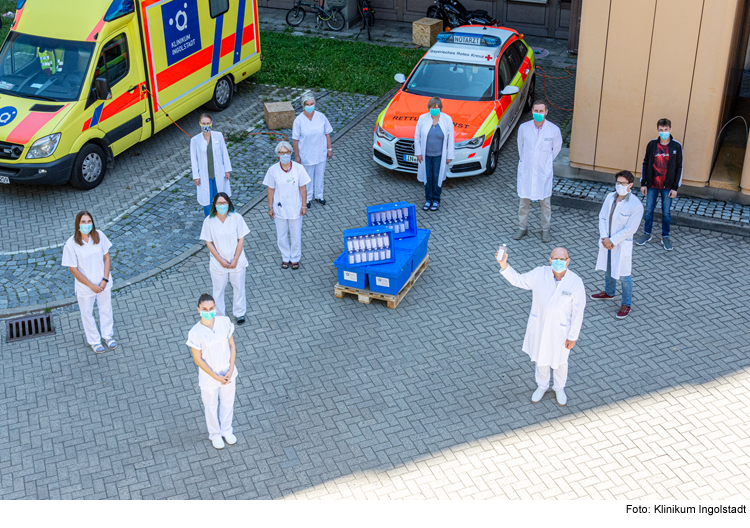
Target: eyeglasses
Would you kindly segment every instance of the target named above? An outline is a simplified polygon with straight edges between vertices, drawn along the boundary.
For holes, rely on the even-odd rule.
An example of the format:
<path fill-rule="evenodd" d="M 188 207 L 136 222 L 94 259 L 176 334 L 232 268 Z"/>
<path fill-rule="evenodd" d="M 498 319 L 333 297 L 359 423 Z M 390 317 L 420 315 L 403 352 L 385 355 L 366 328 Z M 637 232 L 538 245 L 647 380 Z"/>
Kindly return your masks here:
<path fill-rule="evenodd" d="M 278 154 L 281 155 L 287 154 L 291 154 L 291 152 L 289 151 L 279 151 Z"/>

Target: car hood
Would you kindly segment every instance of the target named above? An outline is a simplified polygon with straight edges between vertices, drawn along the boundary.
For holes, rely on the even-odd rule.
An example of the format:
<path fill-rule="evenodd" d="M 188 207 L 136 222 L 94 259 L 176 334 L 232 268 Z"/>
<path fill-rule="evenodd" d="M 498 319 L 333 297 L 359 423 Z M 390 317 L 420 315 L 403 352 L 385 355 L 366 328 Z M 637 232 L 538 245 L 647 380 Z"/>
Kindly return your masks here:
<path fill-rule="evenodd" d="M 68 102 L 57 102 L 18 97 L 4 94 L 0 94 L 0 140 L 18 144 L 27 145 L 33 140 L 55 132 L 59 123 L 72 107 L 74 103 Z"/>

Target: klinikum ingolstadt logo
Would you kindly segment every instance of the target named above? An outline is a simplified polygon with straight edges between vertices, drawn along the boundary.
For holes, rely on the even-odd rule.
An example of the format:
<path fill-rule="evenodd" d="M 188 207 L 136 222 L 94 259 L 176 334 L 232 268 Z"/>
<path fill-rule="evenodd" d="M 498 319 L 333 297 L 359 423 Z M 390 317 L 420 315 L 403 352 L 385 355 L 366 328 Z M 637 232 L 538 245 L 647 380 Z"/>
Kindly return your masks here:
<path fill-rule="evenodd" d="M 188 57 L 201 49 L 200 28 L 197 4 L 197 0 L 174 0 L 161 6 L 167 61 L 169 66 Z"/>
<path fill-rule="evenodd" d="M 0 109 L 0 127 L 4 126 L 10 123 L 14 120 L 17 115 L 17 109 L 11 106 L 7 106 Z"/>

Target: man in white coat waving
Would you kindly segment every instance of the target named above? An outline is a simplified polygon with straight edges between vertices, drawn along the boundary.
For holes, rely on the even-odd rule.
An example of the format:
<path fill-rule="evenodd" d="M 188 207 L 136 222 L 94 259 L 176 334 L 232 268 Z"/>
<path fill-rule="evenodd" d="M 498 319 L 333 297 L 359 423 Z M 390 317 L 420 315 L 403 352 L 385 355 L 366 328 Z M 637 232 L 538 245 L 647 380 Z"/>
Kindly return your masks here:
<path fill-rule="evenodd" d="M 590 297 L 595 300 L 606 300 L 614 298 L 616 291 L 616 281 L 620 278 L 622 285 L 622 305 L 616 316 L 619 320 L 626 318 L 631 311 L 633 282 L 631 274 L 632 266 L 633 239 L 644 213 L 644 208 L 640 200 L 631 194 L 634 178 L 630 171 L 622 171 L 616 174 L 616 192 L 610 193 L 605 200 L 599 215 L 599 251 L 596 269 L 605 271 L 605 290 Z"/>
<path fill-rule="evenodd" d="M 536 364 L 535 375 L 537 388 L 532 395 L 531 403 L 539 403 L 548 389 L 550 381 L 550 369 L 554 369 L 554 380 L 553 389 L 556 394 L 557 403 L 562 406 L 566 405 L 567 399 L 564 389 L 567 378 L 569 353 L 578 339 L 582 323 L 586 301 L 585 289 L 580 277 L 568 269 L 570 262 L 569 254 L 565 248 L 556 247 L 550 255 L 550 266 L 542 266 L 524 274 L 520 274 L 507 264 L 508 255 L 507 251 L 500 257 L 496 257 L 502 269 L 502 274 L 513 286 L 532 291 L 533 295 L 531 311 L 523 345 L 523 349 Z"/>
<path fill-rule="evenodd" d="M 527 235 L 529 209 L 531 200 L 539 200 L 541 208 L 542 241 L 546 243 L 551 241 L 550 229 L 551 213 L 551 199 L 553 184 L 553 162 L 561 150 L 562 144 L 560 128 L 546 120 L 547 108 L 543 101 L 537 99 L 532 108 L 533 120 L 520 125 L 517 136 L 519 155 L 519 160 L 517 182 L 517 191 L 520 199 L 519 216 L 519 229 L 514 239 L 519 240 Z"/>

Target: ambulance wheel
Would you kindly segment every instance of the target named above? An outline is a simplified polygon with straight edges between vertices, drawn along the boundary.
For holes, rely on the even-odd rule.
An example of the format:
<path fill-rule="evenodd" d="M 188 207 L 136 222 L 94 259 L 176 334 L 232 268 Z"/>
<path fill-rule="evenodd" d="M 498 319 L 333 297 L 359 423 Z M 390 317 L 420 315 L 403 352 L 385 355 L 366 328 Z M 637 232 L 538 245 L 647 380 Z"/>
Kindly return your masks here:
<path fill-rule="evenodd" d="M 225 76 L 217 81 L 214 92 L 213 98 L 207 104 L 208 108 L 213 111 L 222 111 L 226 109 L 230 106 L 233 97 L 234 89 L 234 84 L 230 76 Z"/>
<path fill-rule="evenodd" d="M 488 156 L 486 169 L 483 175 L 490 175 L 494 173 L 497 167 L 499 154 L 499 144 L 500 136 L 497 132 L 493 138 Z"/>
<path fill-rule="evenodd" d="M 531 82 L 527 96 L 527 98 L 524 109 L 524 112 L 528 112 L 532 109 L 535 98 L 535 76 L 531 78 Z"/>
<path fill-rule="evenodd" d="M 79 189 L 88 190 L 95 188 L 102 182 L 106 173 L 107 165 L 107 157 L 105 151 L 96 144 L 90 143 L 82 147 L 75 160 L 70 181 L 71 185 Z"/>

